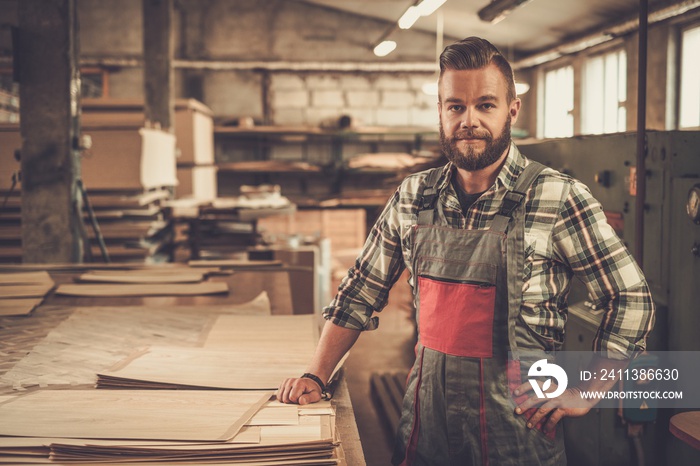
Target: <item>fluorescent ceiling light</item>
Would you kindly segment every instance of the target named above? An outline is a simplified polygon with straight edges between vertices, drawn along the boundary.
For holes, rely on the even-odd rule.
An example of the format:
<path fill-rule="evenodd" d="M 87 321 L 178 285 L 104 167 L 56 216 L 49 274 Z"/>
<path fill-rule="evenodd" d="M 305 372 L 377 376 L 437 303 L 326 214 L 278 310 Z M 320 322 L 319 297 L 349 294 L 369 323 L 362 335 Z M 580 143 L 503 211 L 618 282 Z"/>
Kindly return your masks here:
<path fill-rule="evenodd" d="M 480 19 L 486 22 L 497 23 L 513 10 L 522 5 L 530 1 L 531 0 L 493 0 L 486 6 L 477 12 Z"/>
<path fill-rule="evenodd" d="M 423 0 L 418 6 L 421 16 L 428 16 L 435 12 L 436 10 L 446 2 L 446 0 Z"/>
<path fill-rule="evenodd" d="M 447 1 L 445 0 L 423 0 L 420 4 L 409 7 L 401 17 L 398 22 L 399 27 L 402 29 L 408 29 L 413 26 L 418 19 L 423 16 L 429 16 Z"/>
<path fill-rule="evenodd" d="M 526 83 L 522 82 L 516 82 L 515 85 L 516 95 L 521 95 L 527 93 L 530 88 L 530 85 Z"/>
<path fill-rule="evenodd" d="M 395 41 L 385 40 L 377 45 L 374 49 L 374 54 L 379 57 L 383 57 L 389 54 L 395 49 L 397 45 Z"/>
<path fill-rule="evenodd" d="M 419 8 L 415 6 L 410 6 L 398 21 L 398 24 L 401 29 L 408 29 L 413 26 L 413 25 L 421 15 Z"/>

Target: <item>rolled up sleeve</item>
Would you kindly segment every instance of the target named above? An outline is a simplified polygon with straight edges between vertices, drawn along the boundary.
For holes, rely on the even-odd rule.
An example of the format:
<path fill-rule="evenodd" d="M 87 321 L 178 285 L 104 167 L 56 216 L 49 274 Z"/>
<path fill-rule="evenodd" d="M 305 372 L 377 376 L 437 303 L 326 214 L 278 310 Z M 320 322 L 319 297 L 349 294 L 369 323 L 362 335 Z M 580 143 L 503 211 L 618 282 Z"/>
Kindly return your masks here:
<path fill-rule="evenodd" d="M 323 317 L 340 326 L 357 330 L 375 330 L 378 326 L 378 318 L 373 314 L 382 310 L 386 305 L 389 291 L 404 269 L 399 229 L 398 210 L 398 191 L 390 199 L 372 229 L 359 256 L 342 281 L 335 297 L 328 306 L 323 309 Z"/>

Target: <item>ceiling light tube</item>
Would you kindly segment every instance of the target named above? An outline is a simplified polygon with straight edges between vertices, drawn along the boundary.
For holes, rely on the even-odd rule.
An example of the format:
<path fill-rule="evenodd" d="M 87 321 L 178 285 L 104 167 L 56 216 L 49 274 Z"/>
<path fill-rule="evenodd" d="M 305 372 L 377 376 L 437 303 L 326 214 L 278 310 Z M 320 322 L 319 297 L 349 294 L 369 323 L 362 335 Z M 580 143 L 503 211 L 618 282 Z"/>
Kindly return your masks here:
<path fill-rule="evenodd" d="M 389 54 L 395 49 L 397 45 L 395 41 L 385 40 L 377 45 L 374 49 L 374 54 L 379 57 L 383 57 Z"/>
<path fill-rule="evenodd" d="M 530 88 L 530 84 L 523 82 L 515 82 L 515 85 L 516 95 L 522 95 L 526 93 L 527 93 Z"/>
<path fill-rule="evenodd" d="M 418 6 L 419 11 L 421 16 L 429 16 L 437 10 L 441 6 L 447 1 L 445 0 L 423 0 Z"/>
<path fill-rule="evenodd" d="M 530 1 L 531 0 L 493 0 L 486 6 L 477 12 L 480 19 L 486 22 L 494 23 L 494 24 L 500 21 L 513 10 L 522 5 Z"/>
<path fill-rule="evenodd" d="M 414 6 L 410 6 L 398 21 L 398 24 L 401 29 L 408 29 L 413 26 L 413 25 L 421 15 L 419 7 Z"/>

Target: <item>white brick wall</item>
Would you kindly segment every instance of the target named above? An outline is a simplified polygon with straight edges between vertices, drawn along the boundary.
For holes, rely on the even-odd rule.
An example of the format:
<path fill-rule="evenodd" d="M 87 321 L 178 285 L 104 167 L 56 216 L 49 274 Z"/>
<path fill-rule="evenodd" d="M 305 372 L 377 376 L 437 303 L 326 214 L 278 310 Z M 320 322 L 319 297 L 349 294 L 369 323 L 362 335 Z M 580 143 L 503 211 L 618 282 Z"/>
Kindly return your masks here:
<path fill-rule="evenodd" d="M 306 90 L 281 90 L 273 92 L 272 104 L 274 108 L 306 108 L 309 104 L 309 98 Z"/>
<path fill-rule="evenodd" d="M 339 78 L 339 84 L 341 89 L 348 90 L 368 90 L 372 89 L 372 84 L 370 79 L 365 75 L 354 75 L 349 74 L 343 75 Z"/>
<path fill-rule="evenodd" d="M 332 107 L 336 108 L 339 107 L 341 108 L 345 106 L 345 101 L 342 90 L 312 90 L 311 93 L 312 97 L 311 102 L 311 107 L 326 108 Z"/>
<path fill-rule="evenodd" d="M 378 108 L 376 112 L 376 120 L 378 125 L 387 126 L 402 126 L 409 125 L 409 109 L 405 108 L 399 109 L 394 109 Z"/>
<path fill-rule="evenodd" d="M 306 113 L 305 109 L 299 108 L 278 108 L 274 109 L 273 116 L 273 124 L 280 125 L 302 125 L 306 124 Z"/>
<path fill-rule="evenodd" d="M 381 106 L 389 108 L 404 108 L 409 109 L 414 105 L 415 93 L 407 90 L 405 91 L 392 91 L 386 90 L 382 92 Z"/>
<path fill-rule="evenodd" d="M 437 96 L 429 96 L 422 93 L 422 85 L 434 76 L 424 74 L 408 75 L 344 74 L 331 75 L 315 74 L 273 73 L 271 77 L 271 112 L 274 123 L 284 125 L 316 125 L 329 118 L 335 118 L 344 114 L 352 116 L 356 126 L 369 125 L 395 126 L 410 125 L 427 126 L 435 128 L 437 124 Z"/>
<path fill-rule="evenodd" d="M 328 75 L 309 75 L 306 80 L 307 85 L 309 89 L 340 89 L 340 82 L 338 78 L 334 76 Z"/>
<path fill-rule="evenodd" d="M 273 74 L 271 77 L 271 88 L 273 91 L 278 90 L 302 90 L 306 89 L 306 84 L 304 80 L 301 76 L 294 74 Z"/>
<path fill-rule="evenodd" d="M 389 75 L 387 76 L 381 76 L 377 78 L 374 84 L 375 88 L 383 90 L 409 90 L 409 82 L 407 76 L 397 76 Z"/>
<path fill-rule="evenodd" d="M 375 107 L 379 105 L 379 92 L 374 90 L 350 90 L 346 91 L 346 95 L 347 103 L 349 107 Z"/>

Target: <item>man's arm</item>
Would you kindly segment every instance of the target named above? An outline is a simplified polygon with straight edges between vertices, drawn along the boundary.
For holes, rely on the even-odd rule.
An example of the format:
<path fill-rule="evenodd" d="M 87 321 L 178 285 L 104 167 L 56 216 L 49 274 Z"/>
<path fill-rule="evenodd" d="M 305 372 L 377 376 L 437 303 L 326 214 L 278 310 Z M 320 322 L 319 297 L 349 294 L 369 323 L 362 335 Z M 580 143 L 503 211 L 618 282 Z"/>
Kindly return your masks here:
<path fill-rule="evenodd" d="M 307 369 L 308 373 L 315 375 L 325 383 L 328 381 L 338 363 L 345 354 L 354 344 L 359 336 L 360 331 L 342 327 L 326 321 L 317 347 L 311 362 Z M 301 405 L 318 402 L 321 398 L 321 387 L 314 381 L 308 378 L 289 378 L 282 383 L 276 393 L 277 400 L 284 403 L 297 403 Z"/>

